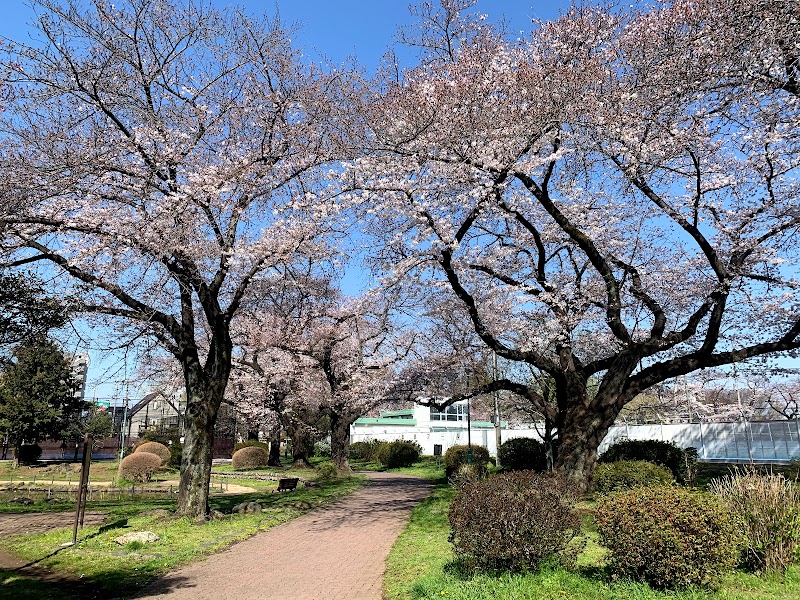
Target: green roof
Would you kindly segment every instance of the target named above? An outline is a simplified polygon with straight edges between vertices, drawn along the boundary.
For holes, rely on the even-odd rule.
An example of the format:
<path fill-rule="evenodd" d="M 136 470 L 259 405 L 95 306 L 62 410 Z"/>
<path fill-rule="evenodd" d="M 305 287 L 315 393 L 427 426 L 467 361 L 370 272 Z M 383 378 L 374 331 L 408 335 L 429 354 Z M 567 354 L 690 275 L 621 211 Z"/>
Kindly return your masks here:
<path fill-rule="evenodd" d="M 383 425 L 406 426 L 416 426 L 416 419 L 398 418 L 360 418 L 355 421 L 354 425 L 359 425 L 376 424 Z"/>
<path fill-rule="evenodd" d="M 409 416 L 413 417 L 414 413 L 414 408 L 410 409 L 405 409 L 390 411 L 382 411 L 379 416 L 382 418 L 401 417 L 405 417 Z"/>

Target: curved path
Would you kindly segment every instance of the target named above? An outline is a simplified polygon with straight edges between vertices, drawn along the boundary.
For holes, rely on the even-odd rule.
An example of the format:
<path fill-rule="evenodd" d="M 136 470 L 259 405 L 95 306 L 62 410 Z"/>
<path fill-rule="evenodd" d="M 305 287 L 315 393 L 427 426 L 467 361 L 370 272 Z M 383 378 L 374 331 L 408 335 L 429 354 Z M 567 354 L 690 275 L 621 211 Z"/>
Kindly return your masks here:
<path fill-rule="evenodd" d="M 371 484 L 332 505 L 307 514 L 248 539 L 204 560 L 173 572 L 153 583 L 137 594 L 135 598 L 161 598 L 171 600 L 196 600 L 228 598 L 239 600 L 381 600 L 385 560 L 395 540 L 407 523 L 410 510 L 433 490 L 430 481 L 394 473 L 369 473 Z"/>

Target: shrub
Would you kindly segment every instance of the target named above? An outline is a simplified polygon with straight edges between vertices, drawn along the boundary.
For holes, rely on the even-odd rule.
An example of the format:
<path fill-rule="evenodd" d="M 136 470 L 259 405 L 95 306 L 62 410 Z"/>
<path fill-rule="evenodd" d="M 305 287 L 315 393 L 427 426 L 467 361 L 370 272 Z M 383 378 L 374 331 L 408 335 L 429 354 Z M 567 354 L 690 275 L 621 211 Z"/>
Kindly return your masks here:
<path fill-rule="evenodd" d="M 389 468 L 408 467 L 418 460 L 420 456 L 420 447 L 418 443 L 402 440 L 398 440 L 381 445 L 378 454 L 378 460 L 382 466 Z"/>
<path fill-rule="evenodd" d="M 323 441 L 319 441 L 314 444 L 314 456 L 321 457 L 331 457 L 331 445 L 328 443 Z"/>
<path fill-rule="evenodd" d="M 616 462 L 621 460 L 636 461 L 646 461 L 663 466 L 671 471 L 675 479 L 680 483 L 686 483 L 688 479 L 686 471 L 686 458 L 685 451 L 679 448 L 675 444 L 658 440 L 625 440 L 611 445 L 600 457 L 599 462 L 604 463 Z"/>
<path fill-rule="evenodd" d="M 457 445 L 449 447 L 444 455 L 443 459 L 446 467 L 446 476 L 448 479 L 455 473 L 462 464 L 467 464 L 467 451 L 468 447 L 465 445 Z M 489 463 L 489 455 L 488 451 L 485 447 L 472 444 L 473 464 L 483 465 L 484 466 Z"/>
<path fill-rule="evenodd" d="M 162 465 L 162 458 L 154 453 L 143 451 L 137 451 L 123 458 L 120 467 L 120 475 L 125 479 L 132 481 L 143 482 L 150 481 L 152 476 Z"/>
<path fill-rule="evenodd" d="M 371 439 L 366 441 L 361 441 L 350 444 L 349 451 L 349 458 L 357 460 L 372 462 L 377 462 L 378 458 L 378 454 L 382 446 L 388 443 L 377 439 Z"/>
<path fill-rule="evenodd" d="M 171 457 L 171 453 L 169 447 L 158 442 L 149 441 L 138 445 L 135 449 L 134 453 L 144 452 L 157 455 L 161 460 L 161 466 L 169 464 Z"/>
<path fill-rule="evenodd" d="M 339 474 L 336 465 L 331 462 L 323 462 L 316 467 L 318 474 L 318 478 L 322 480 L 328 480 L 332 479 L 337 478 Z"/>
<path fill-rule="evenodd" d="M 19 449 L 19 454 L 16 458 L 20 464 L 31 464 L 37 462 L 41 456 L 42 452 L 42 448 L 37 444 L 22 444 Z"/>
<path fill-rule="evenodd" d="M 510 470 L 532 470 L 542 472 L 547 469 L 546 450 L 545 445 L 537 440 L 529 438 L 514 438 L 507 441 L 501 445 L 498 452 L 500 464 L 504 468 Z"/>
<path fill-rule="evenodd" d="M 645 461 L 628 461 L 624 460 L 611 463 L 599 464 L 594 472 L 594 485 L 597 492 L 604 494 L 615 491 L 620 491 L 640 487 L 648 487 L 671 484 L 674 478 L 669 470 L 661 466 Z"/>
<path fill-rule="evenodd" d="M 683 483 L 687 485 L 693 485 L 697 475 L 699 454 L 697 448 L 693 447 L 687 447 L 683 449 Z"/>
<path fill-rule="evenodd" d="M 735 567 L 741 547 L 735 523 L 720 500 L 712 495 L 673 486 L 667 487 L 639 488 L 613 494 L 599 504 L 595 518 L 601 541 L 610 551 L 610 567 L 615 574 L 645 581 L 656 587 L 672 589 L 690 586 L 711 586 L 723 575 Z"/>
<path fill-rule="evenodd" d="M 232 457 L 232 466 L 234 470 L 251 469 L 261 468 L 267 465 L 269 457 L 268 451 L 259 446 L 247 446 L 236 451 Z"/>
<path fill-rule="evenodd" d="M 480 480 L 485 479 L 488 475 L 488 471 L 485 465 L 475 464 L 464 464 L 459 466 L 453 474 L 449 478 L 449 483 L 454 486 L 459 487 Z"/>
<path fill-rule="evenodd" d="M 561 474 L 538 474 L 531 471 L 518 471 L 494 476 L 462 485 L 449 510 L 451 529 L 450 539 L 456 555 L 467 568 L 514 570 L 536 569 L 547 557 L 563 553 L 569 543 L 580 530 L 580 518 L 573 509 L 578 496 L 577 488 Z"/>
<path fill-rule="evenodd" d="M 800 550 L 800 490 L 794 482 L 786 480 L 783 475 L 763 474 L 751 467 L 711 481 L 710 486 L 712 492 L 721 498 L 731 512 L 739 517 L 739 523 L 745 542 L 744 559 L 747 566 L 756 571 L 783 572 L 793 563 Z"/>
<path fill-rule="evenodd" d="M 234 454 L 239 450 L 243 448 L 250 447 L 257 447 L 262 448 L 269 453 L 269 443 L 262 442 L 258 440 L 246 440 L 241 442 L 236 443 L 233 448 L 233 452 Z"/>
<path fill-rule="evenodd" d="M 170 454 L 168 465 L 171 468 L 179 469 L 182 457 L 182 444 L 178 433 L 177 428 L 158 428 L 154 429 L 149 429 L 140 434 L 143 441 L 149 441 L 158 442 L 168 447 Z"/>

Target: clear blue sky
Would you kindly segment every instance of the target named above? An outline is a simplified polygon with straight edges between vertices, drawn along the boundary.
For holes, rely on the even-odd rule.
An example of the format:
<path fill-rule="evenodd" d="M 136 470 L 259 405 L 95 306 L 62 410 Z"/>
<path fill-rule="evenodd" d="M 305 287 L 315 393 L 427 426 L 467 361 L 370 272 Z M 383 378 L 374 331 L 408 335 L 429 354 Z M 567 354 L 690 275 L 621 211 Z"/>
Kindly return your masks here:
<path fill-rule="evenodd" d="M 381 57 L 393 43 L 393 37 L 399 26 L 409 24 L 413 21 L 408 9 L 409 3 L 405 0 L 255 0 L 240 2 L 231 2 L 227 0 L 212 0 L 218 6 L 236 5 L 245 7 L 249 13 L 274 15 L 277 10 L 286 25 L 296 24 L 298 28 L 293 41 L 312 59 L 326 58 L 335 63 L 342 62 L 351 56 L 356 56 L 361 64 L 371 71 L 376 67 Z M 479 0 L 477 10 L 488 15 L 490 21 L 507 20 L 511 32 L 527 33 L 530 29 L 532 17 L 547 20 L 557 17 L 560 11 L 569 7 L 569 0 Z M 123 373 L 131 377 L 136 366 L 130 361 L 125 369 L 120 361 L 105 359 L 95 349 L 89 349 L 91 360 L 86 397 L 121 398 L 124 394 Z M 22 41 L 27 39 L 30 29 L 28 24 L 35 19 L 35 13 L 25 0 L 2 0 L 0 23 L 0 36 Z M 139 397 L 144 390 L 131 386 L 129 391 L 132 398 Z"/>

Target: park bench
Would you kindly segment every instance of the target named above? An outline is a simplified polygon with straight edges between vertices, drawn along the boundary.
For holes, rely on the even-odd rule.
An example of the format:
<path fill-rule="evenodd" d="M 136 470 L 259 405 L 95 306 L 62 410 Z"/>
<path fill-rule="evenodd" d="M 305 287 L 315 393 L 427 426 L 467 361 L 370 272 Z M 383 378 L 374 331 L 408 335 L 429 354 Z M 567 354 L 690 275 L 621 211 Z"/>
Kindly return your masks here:
<path fill-rule="evenodd" d="M 299 478 L 283 478 L 279 479 L 277 491 L 279 492 L 284 491 L 290 491 L 296 489 L 297 485 L 299 481 Z"/>

